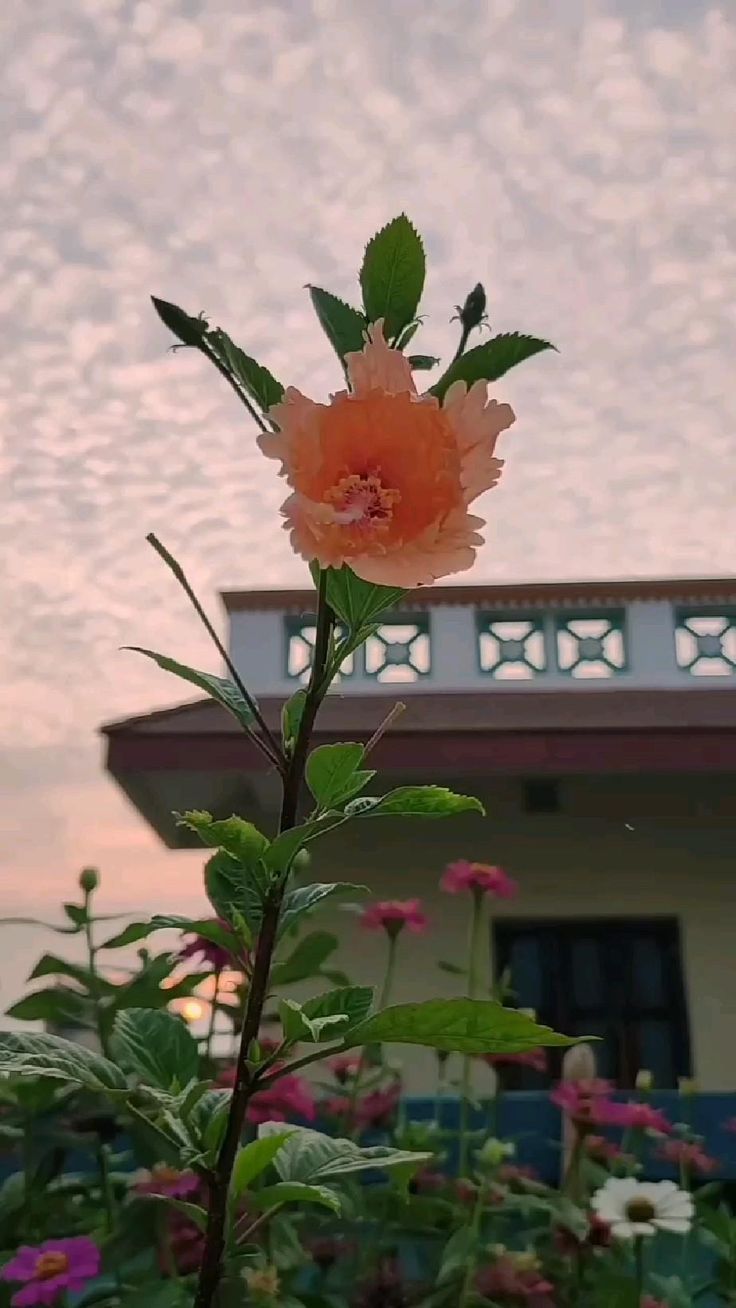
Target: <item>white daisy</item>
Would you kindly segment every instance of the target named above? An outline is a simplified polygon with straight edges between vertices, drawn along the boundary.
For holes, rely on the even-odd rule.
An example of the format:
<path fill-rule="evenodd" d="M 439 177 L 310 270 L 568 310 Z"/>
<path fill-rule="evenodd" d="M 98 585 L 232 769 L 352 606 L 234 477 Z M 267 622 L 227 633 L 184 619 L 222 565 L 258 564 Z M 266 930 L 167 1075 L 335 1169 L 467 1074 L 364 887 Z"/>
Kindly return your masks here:
<path fill-rule="evenodd" d="M 634 1178 L 611 1178 L 592 1196 L 591 1205 L 598 1217 L 609 1225 L 613 1236 L 625 1239 L 653 1235 L 659 1230 L 685 1235 L 691 1227 L 694 1211 L 692 1195 L 666 1180 L 652 1183 L 641 1182 Z"/>

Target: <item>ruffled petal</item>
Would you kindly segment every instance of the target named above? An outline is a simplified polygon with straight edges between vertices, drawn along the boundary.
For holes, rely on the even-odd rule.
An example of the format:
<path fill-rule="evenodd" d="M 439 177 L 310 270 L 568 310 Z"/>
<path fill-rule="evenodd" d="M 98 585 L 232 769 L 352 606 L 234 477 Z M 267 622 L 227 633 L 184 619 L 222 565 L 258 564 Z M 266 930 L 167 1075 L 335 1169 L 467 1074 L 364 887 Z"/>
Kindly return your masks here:
<path fill-rule="evenodd" d="M 489 400 L 487 382 L 477 381 L 468 389 L 463 381 L 458 381 L 449 387 L 444 398 L 443 409 L 455 434 L 461 459 L 461 477 L 467 504 L 497 483 L 501 474 L 502 462 L 493 456 L 499 434 L 511 426 L 515 420 L 514 412 L 508 404 L 500 404 L 494 400 Z"/>
<path fill-rule="evenodd" d="M 372 390 L 380 390 L 390 394 L 417 393 L 410 365 L 402 352 L 392 348 L 386 343 L 383 333 L 383 319 L 379 319 L 367 329 L 368 340 L 362 351 L 346 353 L 345 361 L 352 393 L 356 396 L 364 395 Z"/>
<path fill-rule="evenodd" d="M 461 506 L 430 527 L 414 540 L 382 554 L 360 555 L 347 560 L 354 572 L 364 580 L 374 583 L 410 589 L 417 586 L 430 584 L 441 577 L 469 569 L 474 563 L 478 546 L 484 543 L 476 528 L 485 526 L 484 520 L 469 514 Z"/>

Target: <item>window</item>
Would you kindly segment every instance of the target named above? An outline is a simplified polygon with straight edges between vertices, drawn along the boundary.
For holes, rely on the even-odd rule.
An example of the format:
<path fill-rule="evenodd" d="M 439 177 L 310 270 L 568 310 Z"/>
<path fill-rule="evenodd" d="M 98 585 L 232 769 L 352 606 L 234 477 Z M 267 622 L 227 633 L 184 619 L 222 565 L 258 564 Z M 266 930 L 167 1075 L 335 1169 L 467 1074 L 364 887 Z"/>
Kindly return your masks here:
<path fill-rule="evenodd" d="M 588 609 L 557 616 L 555 624 L 556 630 L 557 664 L 561 672 L 576 678 L 603 678 L 618 675 L 626 670 L 627 658 L 624 610 L 598 612 Z"/>
<path fill-rule="evenodd" d="M 295 679 L 306 685 L 311 671 L 316 635 L 315 618 L 311 617 L 285 618 L 286 674 L 289 679 Z M 343 661 L 337 679 L 352 675 L 354 667 L 354 656 L 350 655 Z M 335 631 L 339 640 L 345 634 L 338 626 Z"/>
<path fill-rule="evenodd" d="M 691 1074 L 688 1024 L 681 966 L 678 923 L 665 919 L 584 919 L 558 921 L 501 921 L 495 924 L 495 948 L 498 975 L 507 970 L 516 1005 L 535 1009 L 540 1021 L 567 1034 L 600 1036 L 595 1047 L 598 1073 L 625 1087 L 633 1087 L 638 1069 L 651 1069 L 658 1087 L 675 1087 L 679 1077 Z M 553 1079 L 559 1074 L 562 1052 L 550 1050 L 550 1072 Z M 513 1088 L 531 1084 L 520 1077 Z"/>
<path fill-rule="evenodd" d="M 416 681 L 431 673 L 431 653 L 429 615 L 412 615 L 405 618 L 394 615 L 389 619 L 382 622 L 368 638 L 365 645 L 365 671 L 368 676 L 382 682 L 404 683 Z"/>
<path fill-rule="evenodd" d="M 478 652 L 481 671 L 499 680 L 530 680 L 545 673 L 547 666 L 543 616 L 539 614 L 492 613 L 482 612 L 477 615 Z"/>
<path fill-rule="evenodd" d="M 561 807 L 558 781 L 554 779 L 543 779 L 524 780 L 522 792 L 524 811 L 528 813 L 558 813 Z"/>
<path fill-rule="evenodd" d="M 736 671 L 736 610 L 724 608 L 704 608 L 678 611 L 675 637 L 678 666 L 694 676 L 714 676 L 733 675 Z"/>

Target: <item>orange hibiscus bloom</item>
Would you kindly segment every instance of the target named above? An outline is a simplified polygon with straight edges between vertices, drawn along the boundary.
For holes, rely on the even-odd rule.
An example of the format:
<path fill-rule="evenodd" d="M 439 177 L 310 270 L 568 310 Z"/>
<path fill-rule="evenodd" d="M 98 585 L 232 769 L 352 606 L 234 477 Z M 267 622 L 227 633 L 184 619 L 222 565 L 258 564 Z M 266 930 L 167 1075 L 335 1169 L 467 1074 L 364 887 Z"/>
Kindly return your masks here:
<path fill-rule="evenodd" d="M 364 350 L 346 355 L 350 391 L 338 392 L 327 405 L 315 403 L 294 388 L 287 388 L 283 400 L 269 411 L 279 430 L 261 434 L 259 444 L 266 456 L 279 459 L 292 492 L 281 508 L 296 552 L 309 561 L 316 560 L 322 567 L 346 565 L 366 581 L 408 589 L 469 568 L 483 539 L 477 532 L 485 521 L 470 513 L 467 506 L 499 480 L 503 462 L 493 455 L 498 435 L 515 421 L 511 406 L 488 399 L 486 382 L 456 382 L 447 390 L 442 405 L 434 396 L 417 394 L 409 362 L 401 352 L 386 345 L 381 320 L 370 326 Z"/>

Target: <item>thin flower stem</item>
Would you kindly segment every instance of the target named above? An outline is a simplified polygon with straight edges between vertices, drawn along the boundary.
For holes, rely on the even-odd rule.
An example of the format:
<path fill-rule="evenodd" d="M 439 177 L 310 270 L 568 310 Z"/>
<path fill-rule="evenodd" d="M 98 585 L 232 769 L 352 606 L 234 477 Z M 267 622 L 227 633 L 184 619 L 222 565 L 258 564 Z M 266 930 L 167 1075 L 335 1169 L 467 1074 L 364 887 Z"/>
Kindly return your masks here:
<path fill-rule="evenodd" d="M 267 432 L 269 428 L 240 384 L 220 360 L 207 339 L 203 337 L 201 344 L 197 347 L 216 368 L 228 383 L 249 412 L 253 419 L 262 431 Z"/>
<path fill-rule="evenodd" d="M 638 1295 L 638 1302 L 640 1302 L 644 1292 L 645 1273 L 644 1260 L 644 1237 L 636 1236 L 634 1242 L 635 1281 Z"/>
<path fill-rule="evenodd" d="M 251 1225 L 241 1232 L 236 1230 L 238 1241 L 242 1240 L 247 1242 L 257 1231 L 261 1229 L 284 1207 L 284 1203 L 278 1203 L 273 1207 L 267 1210 L 258 1217 Z"/>
<path fill-rule="evenodd" d="M 274 766 L 283 774 L 284 766 L 283 755 L 279 744 L 267 724 L 257 704 L 246 687 L 231 658 L 204 610 L 181 566 L 152 532 L 145 538 L 166 564 L 186 594 L 220 655 L 232 679 L 247 705 L 263 735 L 262 737 L 246 728 L 248 735 Z"/>
<path fill-rule="evenodd" d="M 249 1066 L 249 1051 L 257 1037 L 268 992 L 271 965 L 277 938 L 282 903 L 288 879 L 288 871 L 271 888 L 265 900 L 261 926 L 257 940 L 236 1065 L 236 1074 L 224 1136 L 214 1171 L 204 1248 L 193 1308 L 213 1308 L 221 1278 L 225 1244 L 230 1180 L 242 1134 L 248 1103 L 258 1083 Z M 324 677 L 334 617 L 326 599 L 327 573 L 322 569 L 319 580 L 317 611 L 317 629 L 313 664 L 295 746 L 284 775 L 279 831 L 283 832 L 296 826 L 299 801 L 312 728 L 326 688 Z"/>
<path fill-rule="evenodd" d="M 387 1006 L 393 987 L 395 975 L 398 938 L 400 931 L 387 932 L 388 944 L 388 949 L 385 973 L 378 1003 L 378 1012 L 382 1011 Z M 366 1068 L 367 1056 L 367 1045 L 361 1051 L 358 1064 L 351 1088 L 346 1111 L 346 1131 L 353 1135 L 358 1135 L 355 1111 L 359 1092 Z"/>
<path fill-rule="evenodd" d="M 370 738 L 365 747 L 364 752 L 365 758 L 377 744 L 386 732 L 401 715 L 406 710 L 406 704 L 401 702 L 397 702 Z"/>
<path fill-rule="evenodd" d="M 261 1088 L 266 1088 L 284 1076 L 292 1074 L 315 1062 L 323 1060 L 344 1051 L 344 1044 L 341 1042 L 334 1045 L 321 1046 L 312 1052 L 280 1066 L 261 1078 L 259 1082 Z"/>
<path fill-rule="evenodd" d="M 98 971 L 96 961 L 97 950 L 95 946 L 93 928 L 94 920 L 90 915 L 92 891 L 85 891 L 84 908 L 85 913 L 84 932 L 88 958 L 88 967 L 90 978 L 89 983 L 94 1009 L 96 1030 L 101 1051 L 106 1057 L 109 1053 L 109 1043 L 103 1015 Z"/>
<path fill-rule="evenodd" d="M 217 1007 L 219 992 L 221 973 L 221 969 L 217 968 L 214 972 L 214 987 L 210 1010 L 210 1014 L 206 1038 L 205 1054 L 208 1061 L 212 1059 L 212 1044 L 215 1031 L 217 1012 Z"/>
<path fill-rule="evenodd" d="M 477 1000 L 481 987 L 481 980 L 484 916 L 483 912 L 484 896 L 482 890 L 474 888 L 469 938 L 468 998 Z M 461 1088 L 458 1174 L 465 1177 L 468 1167 L 469 1143 L 469 1119 L 470 1113 L 472 1060 L 468 1054 L 463 1057 L 463 1068 Z"/>
<path fill-rule="evenodd" d="M 481 1184 L 478 1189 L 471 1222 L 471 1232 L 473 1237 L 471 1245 L 471 1252 L 468 1257 L 460 1298 L 458 1302 L 458 1308 L 465 1308 L 469 1302 L 473 1286 L 473 1281 L 476 1268 L 476 1252 L 478 1248 L 483 1208 L 485 1197 L 484 1188 Z"/>

